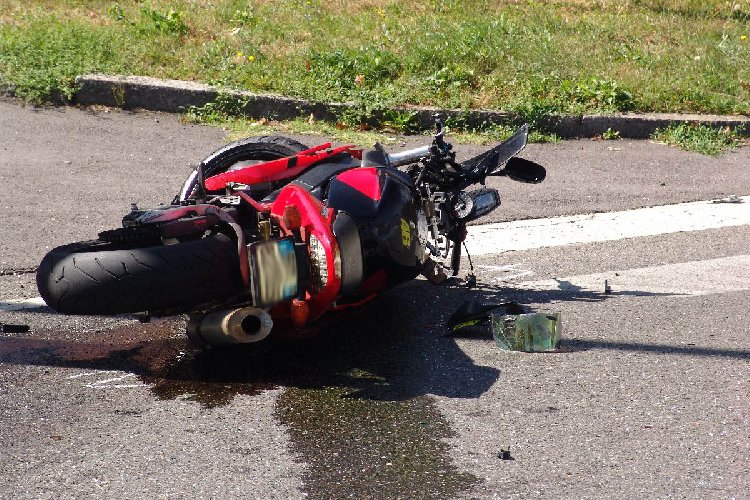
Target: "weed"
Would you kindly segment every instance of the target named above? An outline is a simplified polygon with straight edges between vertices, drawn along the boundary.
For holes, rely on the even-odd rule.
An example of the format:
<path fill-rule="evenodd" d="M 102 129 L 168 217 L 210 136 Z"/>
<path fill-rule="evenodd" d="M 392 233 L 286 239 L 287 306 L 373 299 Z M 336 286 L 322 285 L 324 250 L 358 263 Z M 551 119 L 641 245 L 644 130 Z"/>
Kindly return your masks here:
<path fill-rule="evenodd" d="M 568 80 L 561 82 L 561 89 L 562 97 L 590 108 L 597 108 L 607 112 L 624 111 L 632 110 L 634 107 L 633 97 L 630 91 L 624 89 L 616 82 L 611 80 L 594 78 L 574 83 Z"/>
<path fill-rule="evenodd" d="M 391 81 L 398 76 L 401 70 L 401 64 L 397 56 L 390 52 L 371 47 L 366 47 L 356 50 L 338 50 L 331 52 L 313 51 L 310 57 L 310 71 L 319 83 L 346 95 L 359 87 L 365 86 L 369 87 Z"/>
<path fill-rule="evenodd" d="M 394 133 L 407 134 L 415 134 L 421 131 L 421 125 L 418 120 L 417 113 L 412 111 L 402 110 L 388 110 L 384 112 L 382 122 L 382 128 L 386 131 Z"/>
<path fill-rule="evenodd" d="M 613 128 L 608 128 L 602 135 L 602 139 L 607 140 L 616 140 L 620 139 L 620 132 L 612 129 Z"/>
<path fill-rule="evenodd" d="M 663 129 L 657 129 L 651 138 L 658 141 L 690 151 L 699 152 L 707 155 L 716 156 L 724 152 L 734 149 L 743 143 L 741 136 L 742 130 L 726 128 L 718 129 L 706 125 L 676 124 Z"/>
<path fill-rule="evenodd" d="M 255 20 L 254 10 L 253 12 L 252 6 L 247 6 L 247 8 L 240 10 L 235 10 L 234 14 L 230 20 L 230 24 L 238 26 L 248 26 L 253 24 Z"/>
<path fill-rule="evenodd" d="M 254 135 L 296 134 L 305 135 L 322 135 L 339 142 L 370 146 L 378 142 L 385 145 L 400 143 L 399 137 L 393 135 L 390 131 L 379 129 L 364 130 L 348 128 L 341 128 L 338 124 L 322 121 L 311 122 L 306 119 L 299 119 L 284 121 L 270 121 L 266 120 L 252 121 L 241 119 L 230 119 L 212 124 L 216 126 L 220 126 L 229 131 L 228 136 L 229 140 L 235 140 Z M 495 144 L 509 137 L 517 130 L 510 126 L 499 126 L 478 132 L 448 130 L 450 143 L 459 144 L 476 144 L 480 145 Z M 558 142 L 559 137 L 546 135 L 537 135 L 532 132 L 529 138 L 530 142 Z M 432 131 L 421 131 L 425 138 L 425 144 L 429 143 Z"/>
<path fill-rule="evenodd" d="M 554 142 L 559 142 L 560 138 L 553 132 L 541 128 L 536 124 L 532 124 L 527 120 L 517 118 L 507 123 L 484 122 L 479 124 L 472 124 L 468 113 L 461 113 L 461 114 L 450 116 L 445 120 L 446 127 L 449 133 L 456 134 L 460 137 L 459 142 L 478 144 L 486 144 L 501 141 L 506 139 L 515 133 L 521 123 L 525 123 L 530 124 L 530 128 L 529 141 L 537 143 Z"/>
<path fill-rule="evenodd" d="M 245 115 L 245 109 L 249 101 L 249 99 L 225 92 L 220 92 L 217 96 L 215 100 L 199 107 L 193 106 L 189 107 L 185 113 L 185 120 L 192 123 L 203 123 L 216 125 Z"/>
<path fill-rule="evenodd" d="M 150 8 L 142 8 L 141 12 L 152 24 L 153 28 L 157 31 L 166 34 L 184 35 L 188 33 L 188 28 L 182 19 L 180 12 L 170 9 L 166 14 Z"/>
<path fill-rule="evenodd" d="M 441 68 L 438 71 L 426 78 L 425 82 L 436 90 L 444 90 L 449 88 L 466 87 L 471 87 L 475 86 L 477 82 L 474 70 L 468 69 L 460 65 L 452 63 Z"/>
<path fill-rule="evenodd" d="M 107 11 L 110 18 L 116 21 L 125 21 L 126 19 L 124 11 L 118 2 L 110 6 Z"/>

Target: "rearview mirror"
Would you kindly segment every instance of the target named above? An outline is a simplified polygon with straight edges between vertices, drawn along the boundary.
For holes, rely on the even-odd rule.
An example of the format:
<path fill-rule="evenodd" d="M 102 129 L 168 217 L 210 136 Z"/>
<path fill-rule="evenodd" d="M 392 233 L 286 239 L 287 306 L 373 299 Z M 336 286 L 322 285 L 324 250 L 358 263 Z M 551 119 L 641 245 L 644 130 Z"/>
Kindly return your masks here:
<path fill-rule="evenodd" d="M 546 169 L 542 166 L 532 161 L 517 157 L 513 157 L 508 161 L 503 169 L 493 174 L 496 175 L 507 176 L 516 181 L 528 183 L 540 183 L 546 178 Z"/>

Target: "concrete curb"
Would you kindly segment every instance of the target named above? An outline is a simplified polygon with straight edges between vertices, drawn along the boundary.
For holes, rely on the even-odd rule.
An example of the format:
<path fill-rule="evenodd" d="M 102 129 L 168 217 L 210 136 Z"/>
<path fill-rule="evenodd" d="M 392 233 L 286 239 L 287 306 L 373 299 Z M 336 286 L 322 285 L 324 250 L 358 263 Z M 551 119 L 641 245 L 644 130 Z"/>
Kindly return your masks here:
<path fill-rule="evenodd" d="M 221 92 L 247 101 L 244 111 L 248 117 L 276 119 L 280 120 L 312 115 L 321 120 L 336 120 L 341 113 L 353 105 L 345 103 L 317 103 L 301 99 L 269 94 L 259 94 L 245 91 L 223 90 L 213 86 L 192 82 L 133 76 L 86 75 L 76 78 L 80 88 L 72 102 L 83 105 L 101 105 L 131 109 L 141 109 L 170 112 L 183 112 L 191 106 L 199 107 L 214 101 Z M 709 125 L 713 127 L 744 127 L 744 134 L 750 135 L 750 117 L 683 114 L 633 114 L 608 115 L 562 115 L 548 117 L 546 126 L 563 138 L 573 138 L 601 136 L 607 130 L 617 131 L 622 138 L 648 138 L 656 129 L 679 123 L 695 123 Z M 402 107 L 394 110 L 414 113 L 414 120 L 426 129 L 431 127 L 433 114 L 438 111 L 447 117 L 459 118 L 469 126 L 491 123 L 507 123 L 513 121 L 513 116 L 499 111 L 485 110 L 448 110 L 420 107 Z"/>

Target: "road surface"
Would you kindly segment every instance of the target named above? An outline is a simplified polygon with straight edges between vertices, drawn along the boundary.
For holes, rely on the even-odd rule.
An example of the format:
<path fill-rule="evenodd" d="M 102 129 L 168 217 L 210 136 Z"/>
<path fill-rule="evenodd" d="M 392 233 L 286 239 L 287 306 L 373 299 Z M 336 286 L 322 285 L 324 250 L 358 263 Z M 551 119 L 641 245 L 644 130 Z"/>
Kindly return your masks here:
<path fill-rule="evenodd" d="M 194 163 L 225 142 L 220 129 L 182 124 L 173 115 L 65 108 L 34 109 L 6 99 L 0 105 L 0 321 L 31 325 L 28 334 L 0 333 L 0 498 L 106 497 L 225 498 L 394 498 L 661 497 L 722 498 L 747 496 L 750 489 L 750 330 L 747 319 L 750 260 L 750 147 L 714 159 L 643 141 L 578 141 L 529 146 L 523 155 L 548 166 L 548 180 L 537 186 L 492 180 L 504 195 L 502 208 L 472 228 L 469 243 L 479 286 L 470 290 L 458 284 L 436 287 L 421 279 L 396 289 L 330 327 L 319 338 L 296 341 L 277 340 L 233 352 L 197 351 L 184 339 L 182 318 L 140 324 L 131 316 L 99 318 L 59 316 L 39 303 L 32 273 L 46 251 L 60 244 L 93 238 L 102 229 L 115 227 L 134 201 L 146 206 L 169 201 Z M 563 338 L 558 352 L 546 354 L 507 353 L 496 348 L 486 326 L 446 336 L 445 322 L 462 302 L 471 298 L 487 304 L 514 298 L 532 310 L 562 312 Z M 710 202 L 731 195 L 745 196 L 742 204 Z M 460 146 L 459 158 L 478 153 L 481 148 Z M 311 146 L 322 138 L 301 137 Z M 497 457 L 510 449 L 509 461 Z"/>

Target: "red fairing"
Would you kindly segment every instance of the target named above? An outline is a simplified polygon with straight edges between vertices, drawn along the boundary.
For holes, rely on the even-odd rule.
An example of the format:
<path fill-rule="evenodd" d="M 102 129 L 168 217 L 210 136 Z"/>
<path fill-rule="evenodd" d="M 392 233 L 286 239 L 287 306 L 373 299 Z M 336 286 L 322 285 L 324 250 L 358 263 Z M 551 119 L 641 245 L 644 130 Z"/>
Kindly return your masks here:
<path fill-rule="evenodd" d="M 208 190 L 215 191 L 225 188 L 227 183 L 234 182 L 249 185 L 275 181 L 296 176 L 311 166 L 334 155 L 345 152 L 357 157 L 362 154 L 360 150 L 356 150 L 354 145 L 347 145 L 331 149 L 331 143 L 325 143 L 292 156 L 248 166 L 240 169 L 212 176 L 205 180 L 205 185 Z"/>
<path fill-rule="evenodd" d="M 336 176 L 336 179 L 344 183 L 360 192 L 369 198 L 379 201 L 381 197 L 381 188 L 380 177 L 376 168 L 370 167 L 358 168 L 346 171 Z"/>
<path fill-rule="evenodd" d="M 291 183 L 282 189 L 271 207 L 271 213 L 278 221 L 282 229 L 286 234 L 291 235 L 291 231 L 284 226 L 283 217 L 285 207 L 289 205 L 296 206 L 301 216 L 302 223 L 300 231 L 303 240 L 309 242 L 309 234 L 314 234 L 326 251 L 326 261 L 328 269 L 328 281 L 323 290 L 312 295 L 308 294 L 306 299 L 310 310 L 309 321 L 313 320 L 331 308 L 334 302 L 338 297 L 341 287 L 341 278 L 337 275 L 334 262 L 335 256 L 338 252 L 337 244 L 331 228 L 333 223 L 334 215 L 333 210 L 327 208 L 306 190 Z"/>

